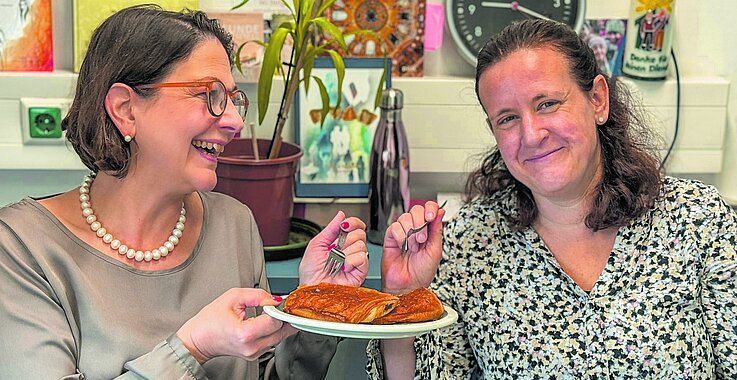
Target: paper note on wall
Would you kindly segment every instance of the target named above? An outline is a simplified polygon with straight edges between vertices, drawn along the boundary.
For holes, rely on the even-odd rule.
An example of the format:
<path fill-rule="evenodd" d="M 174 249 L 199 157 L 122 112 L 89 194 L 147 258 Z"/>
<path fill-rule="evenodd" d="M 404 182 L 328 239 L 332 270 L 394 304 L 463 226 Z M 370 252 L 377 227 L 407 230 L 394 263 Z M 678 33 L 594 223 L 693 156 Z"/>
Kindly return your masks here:
<path fill-rule="evenodd" d="M 441 47 L 443 40 L 444 16 L 444 9 L 442 4 L 432 3 L 427 3 L 426 8 L 425 36 L 424 45 L 426 51 L 435 51 Z"/>

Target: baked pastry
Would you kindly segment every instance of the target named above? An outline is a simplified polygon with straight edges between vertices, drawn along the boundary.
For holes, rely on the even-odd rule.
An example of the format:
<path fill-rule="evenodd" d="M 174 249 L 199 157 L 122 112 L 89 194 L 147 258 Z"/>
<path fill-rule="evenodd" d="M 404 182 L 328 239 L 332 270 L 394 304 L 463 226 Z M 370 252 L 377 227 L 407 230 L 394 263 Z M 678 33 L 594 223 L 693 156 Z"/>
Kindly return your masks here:
<path fill-rule="evenodd" d="M 318 320 L 349 323 L 367 323 L 390 312 L 399 301 L 398 297 L 367 288 L 323 283 L 315 285 L 302 286 L 290 293 L 285 302 L 283 311 L 295 315 Z"/>
<path fill-rule="evenodd" d="M 430 321 L 439 319 L 442 315 L 444 311 L 442 304 L 434 293 L 428 289 L 424 288 L 419 288 L 400 296 L 398 305 L 389 313 L 371 322 L 373 324 L 384 324 L 407 323 Z"/>

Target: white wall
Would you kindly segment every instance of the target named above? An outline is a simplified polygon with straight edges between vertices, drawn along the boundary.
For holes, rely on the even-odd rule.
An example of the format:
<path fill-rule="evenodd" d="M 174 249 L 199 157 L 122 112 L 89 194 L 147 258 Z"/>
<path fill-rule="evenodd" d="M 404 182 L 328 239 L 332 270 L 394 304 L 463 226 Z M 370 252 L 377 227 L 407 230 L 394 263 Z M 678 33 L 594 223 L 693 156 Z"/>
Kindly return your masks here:
<path fill-rule="evenodd" d="M 701 77 L 721 78 L 729 84 L 724 126 L 717 120 L 702 126 L 698 117 L 688 123 L 692 134 L 699 134 L 703 130 L 724 129 L 724 153 L 720 167 L 721 172 L 704 174 L 692 173 L 685 174 L 717 185 L 724 196 L 732 202 L 737 204 L 737 50 L 727 42 L 737 34 L 737 4 L 732 0 L 675 0 L 675 29 L 674 48 L 677 56 L 681 74 L 684 81 L 698 82 Z M 0 204 L 4 204 L 29 194 L 37 195 L 65 190 L 79 182 L 70 178 L 83 172 L 79 166 L 70 171 L 40 170 L 29 169 L 19 170 L 6 169 L 0 171 Z M 444 37 L 444 44 L 439 51 L 425 53 L 425 64 L 426 82 L 419 83 L 420 87 L 432 82 L 432 87 L 449 77 L 454 86 L 473 77 L 473 68 L 462 59 L 456 51 L 450 36 L 446 31 Z M 63 72 L 56 76 L 64 77 L 72 66 L 72 9 L 71 0 L 54 0 L 53 4 L 54 20 L 54 43 L 56 67 Z M 457 191 L 461 182 L 457 173 L 439 176 L 425 170 L 412 176 L 413 196 L 420 198 L 430 198 L 438 191 Z M 588 0 L 587 17 L 627 17 L 630 1 Z M 8 128 L 17 128 L 17 124 L 2 123 L 10 118 L 17 118 L 17 114 L 11 115 L 12 108 L 2 108 L 3 93 L 24 90 L 2 88 L 0 92 L 0 157 L 18 152 L 3 144 L 2 137 L 14 134 Z M 426 140 L 429 132 L 442 136 L 443 131 L 426 125 L 407 112 L 405 118 L 411 137 L 420 143 Z M 314 206 L 316 219 L 322 219 L 322 207 Z M 219 0 L 201 0 L 204 5 L 212 7 Z M 13 83 L 24 83 L 23 73 L 20 78 L 15 78 Z M 0 87 L 8 87 L 2 80 L 4 74 L 0 74 Z M 247 86 L 247 92 L 254 94 L 254 86 Z M 268 131 L 259 131 L 260 136 L 268 136 Z M 672 86 L 672 81 L 663 82 L 663 86 Z M 410 87 L 418 87 L 417 82 L 409 82 Z M 432 165 L 424 161 L 419 167 Z M 427 0 L 431 2 L 444 3 L 437 0 Z M 401 80 L 395 83 L 401 87 Z"/>

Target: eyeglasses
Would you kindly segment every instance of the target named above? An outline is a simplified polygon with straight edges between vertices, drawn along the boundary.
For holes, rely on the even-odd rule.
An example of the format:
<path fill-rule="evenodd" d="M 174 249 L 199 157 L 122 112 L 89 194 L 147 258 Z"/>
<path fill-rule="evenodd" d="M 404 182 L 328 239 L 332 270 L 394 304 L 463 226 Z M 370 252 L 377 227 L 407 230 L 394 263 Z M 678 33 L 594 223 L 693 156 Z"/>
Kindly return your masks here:
<path fill-rule="evenodd" d="M 227 106 L 228 98 L 231 99 L 243 121 L 244 120 L 249 106 L 249 100 L 245 93 L 241 90 L 228 91 L 223 83 L 219 80 L 211 80 L 209 81 L 183 82 L 155 83 L 146 85 L 136 86 L 140 89 L 149 89 L 173 87 L 203 87 L 207 89 L 207 104 L 209 113 L 215 117 L 219 117 L 223 115 Z"/>

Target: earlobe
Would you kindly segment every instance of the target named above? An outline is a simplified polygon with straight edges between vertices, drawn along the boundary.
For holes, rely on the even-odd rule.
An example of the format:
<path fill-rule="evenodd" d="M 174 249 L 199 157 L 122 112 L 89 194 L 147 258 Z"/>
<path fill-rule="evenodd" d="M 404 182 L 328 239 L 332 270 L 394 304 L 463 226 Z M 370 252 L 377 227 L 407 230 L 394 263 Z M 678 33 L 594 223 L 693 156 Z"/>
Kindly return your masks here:
<path fill-rule="evenodd" d="M 132 109 L 133 97 L 137 95 L 131 87 L 121 83 L 114 83 L 107 92 L 105 99 L 105 107 L 109 116 L 121 134 L 121 135 L 134 137 L 136 132 L 135 129 L 135 118 Z"/>

